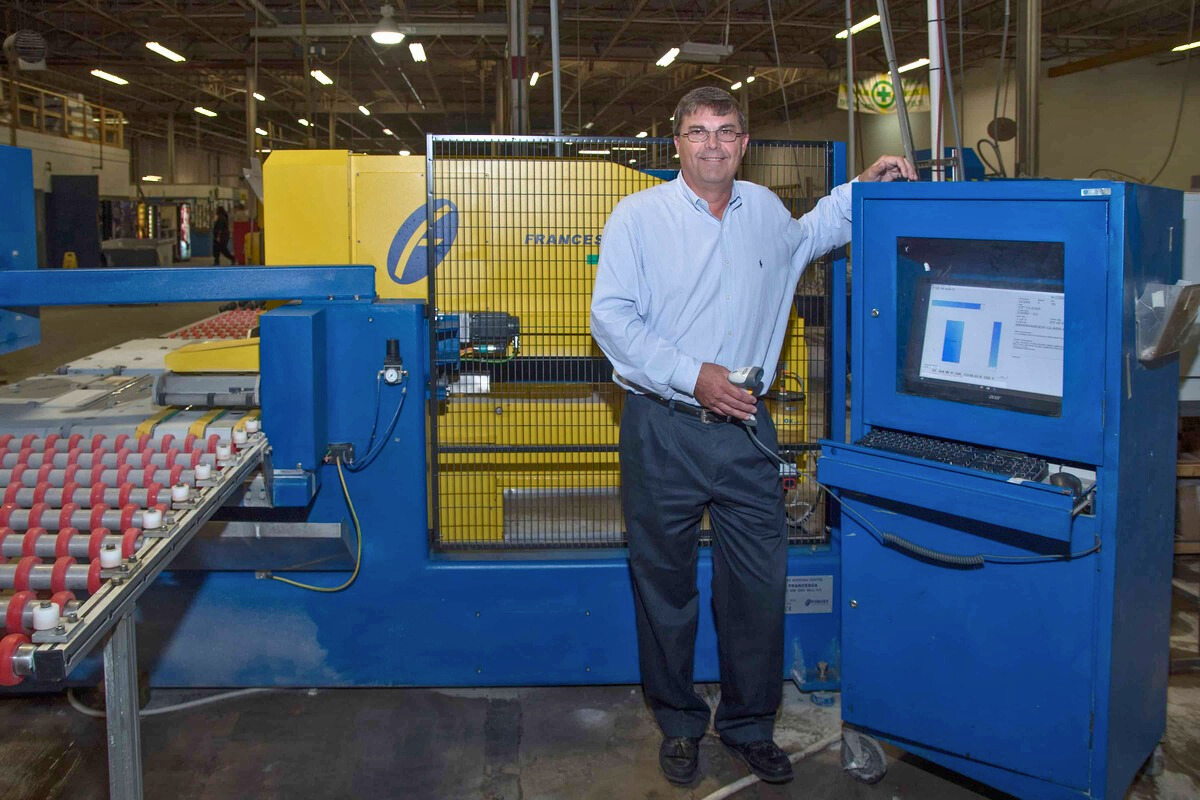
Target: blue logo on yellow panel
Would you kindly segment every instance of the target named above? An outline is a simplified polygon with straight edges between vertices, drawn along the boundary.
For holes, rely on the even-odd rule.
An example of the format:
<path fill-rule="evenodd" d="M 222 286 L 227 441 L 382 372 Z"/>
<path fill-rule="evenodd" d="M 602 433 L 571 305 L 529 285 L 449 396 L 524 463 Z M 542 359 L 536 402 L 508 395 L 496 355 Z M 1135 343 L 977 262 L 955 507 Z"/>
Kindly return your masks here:
<path fill-rule="evenodd" d="M 393 239 L 387 255 L 387 268 L 392 279 L 401 284 L 411 284 L 427 277 L 429 267 L 427 247 L 431 238 L 433 242 L 435 267 L 443 261 L 454 242 L 458 231 L 458 214 L 456 206 L 450 200 L 440 199 L 434 202 L 434 220 L 432 237 L 428 233 L 426 206 L 422 204 L 403 222 Z"/>

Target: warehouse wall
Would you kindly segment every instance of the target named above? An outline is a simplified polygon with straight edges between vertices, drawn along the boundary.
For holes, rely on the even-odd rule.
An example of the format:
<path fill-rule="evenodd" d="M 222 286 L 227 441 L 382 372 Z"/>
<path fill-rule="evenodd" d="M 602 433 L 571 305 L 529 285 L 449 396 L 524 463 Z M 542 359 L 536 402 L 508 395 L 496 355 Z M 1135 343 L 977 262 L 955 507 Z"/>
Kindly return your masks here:
<path fill-rule="evenodd" d="M 244 185 L 240 179 L 243 158 L 237 156 L 209 151 L 197 146 L 193 138 L 181 133 L 176 139 L 175 155 L 176 169 L 174 184 L 210 184 L 240 188 Z M 146 174 L 162 175 L 164 182 L 172 182 L 168 172 L 167 144 L 165 139 L 146 136 L 135 137 L 132 147 L 137 174 L 135 180 Z"/>
<path fill-rule="evenodd" d="M 129 170 L 130 154 L 128 150 L 92 143 L 18 129 L 17 146 L 32 150 L 34 189 L 45 193 L 50 190 L 51 175 L 97 175 L 99 179 L 99 192 L 102 197 L 127 197 L 130 192 Z M 10 128 L 0 125 L 0 143 L 10 144 Z"/>
<path fill-rule="evenodd" d="M 1117 170 L 1148 181 L 1166 159 L 1179 106 L 1185 61 L 1165 56 L 1161 58 L 1145 58 L 1057 78 L 1042 77 L 1040 105 L 1040 165 L 1043 176 L 1061 178 L 1085 177 L 1099 169 Z M 1192 188 L 1192 176 L 1200 174 L 1200 99 L 1200 64 L 1194 64 L 1188 88 L 1176 147 L 1157 184 L 1182 189 Z M 996 60 L 967 71 L 964 107 L 964 145 L 972 147 L 986 135 L 986 125 L 991 118 L 996 81 Z M 763 125 L 760 117 L 752 132 L 759 138 L 847 139 L 846 112 L 835 110 L 830 96 L 829 111 L 793 122 L 790 135 L 787 124 Z M 856 117 L 860 130 L 862 166 L 882 154 L 903 152 L 896 115 L 862 115 Z M 929 113 L 911 114 L 915 142 L 918 149 L 929 145 Z M 1009 62 L 1007 116 L 1015 117 L 1016 85 Z M 1000 144 L 1009 175 L 1014 161 L 1013 142 Z M 944 119 L 948 145 L 954 143 L 948 107 Z M 1001 109 L 1005 92 L 1001 87 Z"/>

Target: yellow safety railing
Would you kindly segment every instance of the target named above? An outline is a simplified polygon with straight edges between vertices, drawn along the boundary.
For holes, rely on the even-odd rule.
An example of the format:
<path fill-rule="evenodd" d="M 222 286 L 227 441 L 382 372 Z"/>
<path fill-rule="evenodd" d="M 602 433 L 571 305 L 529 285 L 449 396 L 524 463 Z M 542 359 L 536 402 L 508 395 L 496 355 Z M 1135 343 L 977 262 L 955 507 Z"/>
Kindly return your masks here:
<path fill-rule="evenodd" d="M 116 147 L 123 147 L 123 129 L 126 121 L 122 112 L 89 101 L 78 95 L 71 95 L 23 83 L 0 79 L 0 124 L 11 125 L 13 113 L 13 96 L 15 91 L 17 128 L 25 130 Z"/>

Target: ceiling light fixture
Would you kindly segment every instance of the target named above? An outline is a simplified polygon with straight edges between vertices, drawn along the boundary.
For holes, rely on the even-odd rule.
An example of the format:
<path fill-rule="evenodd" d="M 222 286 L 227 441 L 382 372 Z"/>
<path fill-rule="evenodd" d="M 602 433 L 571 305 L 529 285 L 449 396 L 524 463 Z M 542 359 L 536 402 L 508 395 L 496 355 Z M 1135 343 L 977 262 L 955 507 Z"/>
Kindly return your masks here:
<path fill-rule="evenodd" d="M 664 68 L 672 64 L 680 52 L 680 47 L 673 47 L 657 60 L 656 65 Z"/>
<path fill-rule="evenodd" d="M 367 107 L 363 105 L 358 105 L 358 109 L 363 115 L 367 116 L 371 116 L 371 112 Z"/>
<path fill-rule="evenodd" d="M 387 128 L 383 128 L 382 132 L 386 135 L 390 136 L 394 136 L 393 132 L 391 129 Z"/>
<path fill-rule="evenodd" d="M 145 182 L 162 182 L 162 176 L 156 175 L 145 175 L 140 179 Z"/>
<path fill-rule="evenodd" d="M 146 48 L 176 63 L 187 61 L 185 57 L 166 47 L 157 42 L 152 41 L 145 44 Z"/>
<path fill-rule="evenodd" d="M 411 155 L 411 151 L 407 149 L 403 149 L 398 151 L 399 155 L 404 156 L 409 156 Z"/>
<path fill-rule="evenodd" d="M 589 130 L 594 126 L 594 122 L 590 121 L 584 125 L 584 130 Z"/>
<path fill-rule="evenodd" d="M 193 110 L 197 113 L 207 117 L 214 117 L 218 116 L 217 112 L 211 110 L 202 106 L 196 106 Z"/>
<path fill-rule="evenodd" d="M 745 83 L 750 84 L 748 83 L 753 83 L 756 79 L 755 75 L 751 74 L 745 79 Z"/>
<path fill-rule="evenodd" d="M 427 58 L 422 43 L 418 42 L 413 42 L 408 45 L 412 57 L 415 62 L 426 62 Z"/>
<path fill-rule="evenodd" d="M 255 133 L 261 136 L 269 136 L 268 131 L 260 127 L 255 127 Z"/>
<path fill-rule="evenodd" d="M 732 91 L 736 91 L 742 88 L 743 84 L 740 80 L 731 85 L 730 90 Z"/>
<path fill-rule="evenodd" d="M 535 86 L 540 76 L 540 72 L 534 71 L 530 76 L 529 80 L 529 84 L 531 87 Z"/>
<path fill-rule="evenodd" d="M 252 95 L 256 100 L 261 101 L 265 101 L 267 97 L 257 92 L 253 92 Z"/>
<path fill-rule="evenodd" d="M 1197 41 L 1182 45 L 1172 48 L 1172 52 L 1183 52 L 1192 49 L 1200 47 L 1200 41 Z"/>
<path fill-rule="evenodd" d="M 318 82 L 323 85 L 332 85 L 333 81 L 320 69 L 311 70 L 310 75 Z"/>
<path fill-rule="evenodd" d="M 310 127 L 311 123 L 307 119 L 303 118 L 298 118 L 298 123 L 305 127 Z"/>
<path fill-rule="evenodd" d="M 731 56 L 734 46 L 725 44 L 716 44 L 686 41 L 680 46 L 678 56 L 680 61 L 702 63 L 719 63 L 722 59 Z"/>
<path fill-rule="evenodd" d="M 648 132 L 644 130 L 639 132 L 635 135 L 635 138 L 645 138 L 648 136 Z"/>
<path fill-rule="evenodd" d="M 118 76 L 99 69 L 94 69 L 89 73 L 96 77 L 118 85 L 126 85 L 130 82 Z"/>
<path fill-rule="evenodd" d="M 931 61 L 929 59 L 923 57 L 902 66 L 898 68 L 898 72 L 902 73 L 928 65 Z"/>
<path fill-rule="evenodd" d="M 581 155 L 609 155 L 611 151 L 607 149 L 599 150 L 582 150 L 576 151 Z"/>
<path fill-rule="evenodd" d="M 400 31 L 393 17 L 394 10 L 391 5 L 386 4 L 381 7 L 381 17 L 371 34 L 371 38 L 379 45 L 393 45 L 401 43 L 405 37 Z"/>
<path fill-rule="evenodd" d="M 849 30 L 849 34 L 856 34 L 879 23 L 880 19 L 879 15 L 875 14 L 852 26 Z M 840 39 L 845 39 L 849 36 L 846 30 L 836 33 L 835 38 Z"/>

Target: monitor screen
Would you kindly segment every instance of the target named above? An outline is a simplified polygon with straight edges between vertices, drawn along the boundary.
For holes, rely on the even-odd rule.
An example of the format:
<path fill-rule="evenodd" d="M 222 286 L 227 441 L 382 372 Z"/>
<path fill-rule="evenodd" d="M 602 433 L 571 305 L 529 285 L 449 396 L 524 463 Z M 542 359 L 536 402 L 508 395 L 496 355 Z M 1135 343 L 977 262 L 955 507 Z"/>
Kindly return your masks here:
<path fill-rule="evenodd" d="M 902 368 L 898 372 L 899 390 L 904 393 L 1049 416 L 1060 416 L 1062 408 L 1065 304 L 1062 282 L 1062 243 L 961 240 L 900 239 L 901 294 L 911 294 L 911 304 L 901 316 L 900 342 Z"/>

